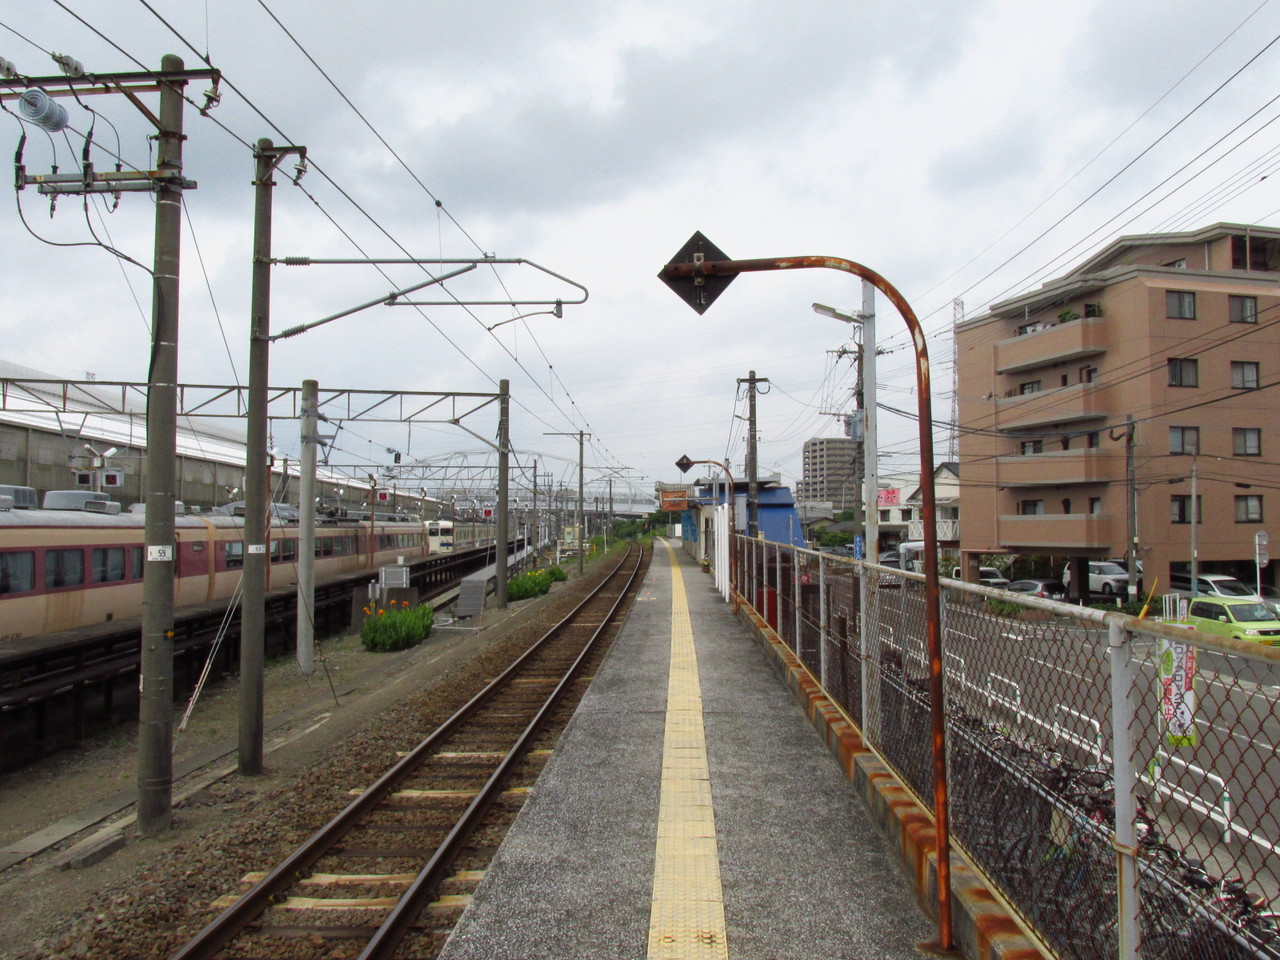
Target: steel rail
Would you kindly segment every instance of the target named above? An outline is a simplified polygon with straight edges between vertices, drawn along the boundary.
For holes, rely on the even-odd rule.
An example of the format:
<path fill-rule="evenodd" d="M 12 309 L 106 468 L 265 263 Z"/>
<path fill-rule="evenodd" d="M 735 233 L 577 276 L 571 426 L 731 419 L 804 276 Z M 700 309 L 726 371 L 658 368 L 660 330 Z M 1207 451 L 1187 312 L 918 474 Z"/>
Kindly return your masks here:
<path fill-rule="evenodd" d="M 628 557 L 624 557 L 610 576 L 504 670 L 361 794 L 200 931 L 184 946 L 171 956 L 171 960 L 208 960 L 237 936 L 317 861 L 328 853 L 338 839 L 397 787 L 432 751 L 438 743 L 453 733 L 458 726 L 481 707 L 564 629 L 608 585 Z M 446 839 L 454 838 L 456 826 Z"/>
<path fill-rule="evenodd" d="M 459 848 L 472 831 L 480 817 L 496 797 L 507 779 L 511 767 L 523 754 L 571 683 L 576 680 L 582 666 L 603 634 L 613 623 L 618 610 L 639 573 L 644 553 L 641 549 L 621 591 L 575 660 L 475 798 L 463 814 L 361 953 L 357 960 L 389 960 L 404 937 L 443 879 Z M 630 555 L 630 550 L 609 578 L 588 600 L 595 599 L 612 581 Z M 569 623 L 567 617 L 549 631 L 548 637 L 557 633 Z M 574 610 L 575 615 L 585 603 Z"/>

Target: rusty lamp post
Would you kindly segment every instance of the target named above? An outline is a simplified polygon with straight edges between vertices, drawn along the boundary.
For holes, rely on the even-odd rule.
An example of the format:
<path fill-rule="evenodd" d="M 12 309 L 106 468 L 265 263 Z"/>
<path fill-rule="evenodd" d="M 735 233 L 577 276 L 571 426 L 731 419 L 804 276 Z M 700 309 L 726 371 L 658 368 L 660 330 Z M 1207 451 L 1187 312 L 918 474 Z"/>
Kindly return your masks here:
<path fill-rule="evenodd" d="M 926 634 L 929 663 L 929 684 L 938 894 L 938 942 L 928 946 L 933 952 L 953 951 L 951 915 L 949 826 L 947 792 L 943 689 L 943 668 L 933 451 L 929 360 L 923 330 L 912 308 L 898 290 L 878 273 L 859 263 L 838 257 L 818 256 L 732 260 L 697 231 L 657 275 L 701 315 L 739 273 L 820 268 L 839 270 L 867 280 L 885 295 L 897 309 L 910 331 L 916 356 L 922 507 L 922 516 L 925 533 L 925 580 Z"/>

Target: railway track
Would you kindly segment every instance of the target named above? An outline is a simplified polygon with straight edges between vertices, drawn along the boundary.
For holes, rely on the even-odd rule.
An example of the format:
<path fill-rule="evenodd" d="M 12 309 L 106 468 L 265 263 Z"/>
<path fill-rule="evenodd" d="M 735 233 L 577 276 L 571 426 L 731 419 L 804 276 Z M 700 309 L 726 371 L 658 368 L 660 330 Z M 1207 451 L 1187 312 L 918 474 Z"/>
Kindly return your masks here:
<path fill-rule="evenodd" d="M 268 872 L 245 876 L 246 891 L 213 904 L 222 911 L 171 958 L 351 958 L 432 957 L 439 951 L 528 791 L 624 616 L 647 561 L 647 552 L 633 547 L 598 588 L 472 699 L 368 788 L 352 790 L 359 795 L 338 815 Z"/>

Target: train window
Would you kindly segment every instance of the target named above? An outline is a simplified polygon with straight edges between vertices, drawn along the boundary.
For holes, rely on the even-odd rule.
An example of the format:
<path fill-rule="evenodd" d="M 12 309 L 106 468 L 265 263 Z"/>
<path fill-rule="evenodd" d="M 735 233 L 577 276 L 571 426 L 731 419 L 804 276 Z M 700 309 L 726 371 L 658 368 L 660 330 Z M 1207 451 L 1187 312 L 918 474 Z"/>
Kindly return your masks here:
<path fill-rule="evenodd" d="M 130 556 L 130 570 L 132 579 L 142 579 L 144 576 L 144 547 L 140 546 L 134 546 L 129 548 Z"/>
<path fill-rule="evenodd" d="M 34 551 L 0 553 L 0 594 L 7 594 L 27 592 L 35 588 L 34 565 Z"/>
<path fill-rule="evenodd" d="M 317 539 L 315 543 L 315 556 L 319 557 L 330 556 L 334 554 L 334 540 L 337 538 L 327 537 L 321 539 Z"/>
<path fill-rule="evenodd" d="M 290 540 L 280 541 L 281 545 L 281 558 L 283 562 L 296 562 L 298 552 L 297 549 L 298 541 L 291 539 Z"/>
<path fill-rule="evenodd" d="M 50 549 L 45 552 L 45 587 L 49 589 L 84 584 L 84 555 L 82 550 Z"/>
<path fill-rule="evenodd" d="M 109 548 L 93 548 L 92 553 L 92 579 L 94 583 L 115 582 L 125 580 L 125 550 L 121 547 L 111 547 Z"/>
<path fill-rule="evenodd" d="M 226 567 L 230 569 L 243 567 L 244 563 L 244 543 L 241 541 L 234 541 L 225 543 L 225 549 Z"/>
<path fill-rule="evenodd" d="M 269 562 L 274 563 L 279 562 L 280 558 L 280 540 L 272 540 L 269 545 Z"/>

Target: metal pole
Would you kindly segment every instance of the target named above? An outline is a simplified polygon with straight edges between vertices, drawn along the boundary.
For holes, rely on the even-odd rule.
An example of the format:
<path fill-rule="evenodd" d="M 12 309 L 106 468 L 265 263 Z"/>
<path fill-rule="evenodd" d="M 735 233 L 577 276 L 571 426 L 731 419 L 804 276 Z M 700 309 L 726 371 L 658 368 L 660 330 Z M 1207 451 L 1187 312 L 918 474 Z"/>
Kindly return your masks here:
<path fill-rule="evenodd" d="M 182 82 L 168 82 L 161 88 L 157 148 L 157 170 L 168 179 L 157 188 L 154 249 L 153 338 L 148 383 L 147 420 L 147 490 L 145 522 L 146 557 L 143 588 L 143 622 L 140 663 L 138 773 L 138 824 L 143 835 L 166 833 L 172 826 L 173 628 L 173 590 L 176 556 L 175 513 L 177 344 L 179 328 L 179 282 L 182 188 L 177 185 L 182 173 L 183 111 Z M 175 55 L 162 57 L 161 72 L 169 73 L 183 69 L 183 61 Z"/>
<path fill-rule="evenodd" d="M 1109 646 L 1111 673 L 1113 775 L 1115 810 L 1115 849 L 1117 853 L 1117 900 L 1119 941 L 1118 960 L 1134 960 L 1138 955 L 1140 892 L 1137 867 L 1136 809 L 1137 773 L 1133 760 L 1132 723 L 1136 713 L 1133 698 L 1135 668 L 1132 657 L 1132 637 L 1123 627 L 1118 619 L 1109 620 Z"/>
<path fill-rule="evenodd" d="M 318 381 L 305 379 L 302 384 L 301 405 L 301 461 L 299 487 L 299 541 L 297 607 L 297 660 L 301 673 L 311 675 L 314 671 L 314 562 L 318 429 Z"/>
<path fill-rule="evenodd" d="M 509 470 L 509 381 L 503 378 L 499 383 L 499 404 L 497 506 L 495 593 L 495 606 L 499 609 L 506 608 L 508 601 L 508 571 L 507 567 L 509 530 L 508 500 Z"/>
<path fill-rule="evenodd" d="M 1128 600 L 1135 603 L 1138 599 L 1138 583 L 1137 560 L 1138 545 L 1137 522 L 1137 498 L 1136 473 L 1134 451 L 1135 423 L 1131 413 L 1127 426 L 1125 437 L 1126 448 L 1127 504 L 1127 540 L 1126 560 L 1128 575 Z"/>
<path fill-rule="evenodd" d="M 1197 456 L 1193 454 L 1191 470 L 1190 537 L 1190 563 L 1191 593 L 1192 597 L 1198 596 L 1198 552 L 1197 548 L 1198 506 L 1198 487 Z"/>
<path fill-rule="evenodd" d="M 267 493 L 269 476 L 267 441 L 268 422 L 267 409 L 270 322 L 271 194 L 275 157 L 271 140 L 259 139 L 255 156 L 256 165 L 248 387 L 242 611 L 241 610 L 238 767 L 241 774 L 255 775 L 263 772 L 264 643 L 266 562 L 265 527 L 269 506 Z"/>

